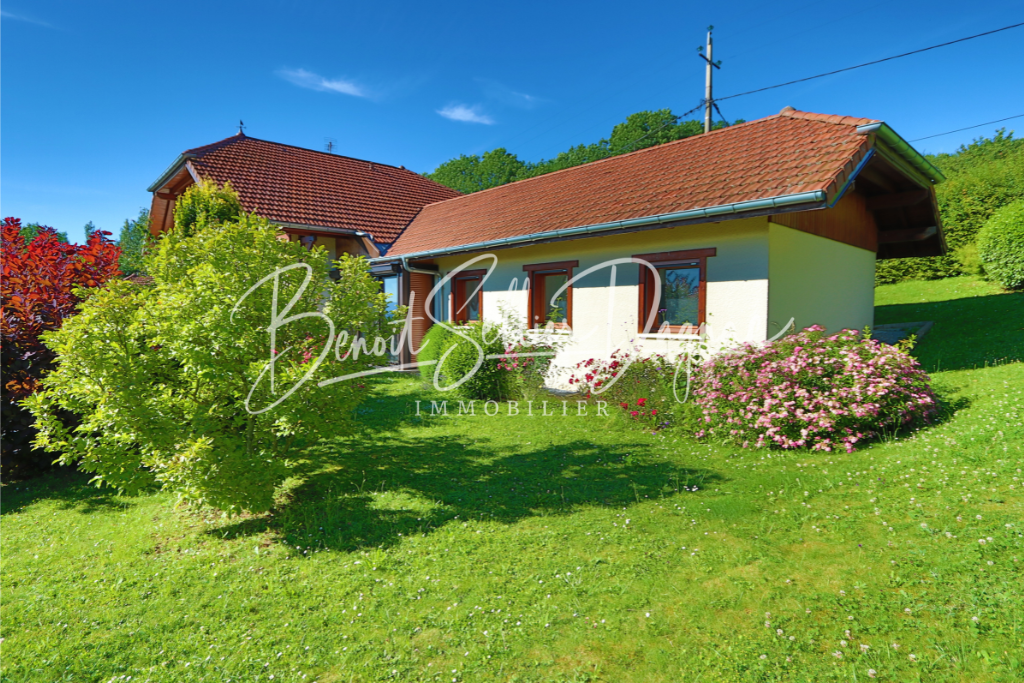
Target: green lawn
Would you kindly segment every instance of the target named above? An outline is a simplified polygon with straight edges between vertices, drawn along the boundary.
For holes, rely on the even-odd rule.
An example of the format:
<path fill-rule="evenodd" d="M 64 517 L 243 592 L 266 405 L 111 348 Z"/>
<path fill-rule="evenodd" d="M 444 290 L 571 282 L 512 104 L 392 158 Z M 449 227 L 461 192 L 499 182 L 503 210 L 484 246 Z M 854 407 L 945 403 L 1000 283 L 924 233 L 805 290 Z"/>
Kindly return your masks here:
<path fill-rule="evenodd" d="M 694 443 L 669 433 L 643 434 L 601 417 L 416 416 L 414 401 L 437 398 L 410 377 L 381 384 L 363 409 L 367 432 L 333 445 L 339 467 L 295 484 L 287 504 L 272 516 L 231 519 L 175 506 L 166 493 L 126 499 L 88 486 L 80 476 L 65 475 L 6 485 L 2 491 L 2 680 L 7 681 L 392 681 L 869 681 L 1018 681 L 1024 678 L 1024 363 L 992 363 L 1022 354 L 1023 296 L 999 294 L 974 280 L 880 287 L 878 322 L 936 321 L 919 350 L 947 404 L 944 420 L 932 428 L 847 454 L 769 453 Z"/>

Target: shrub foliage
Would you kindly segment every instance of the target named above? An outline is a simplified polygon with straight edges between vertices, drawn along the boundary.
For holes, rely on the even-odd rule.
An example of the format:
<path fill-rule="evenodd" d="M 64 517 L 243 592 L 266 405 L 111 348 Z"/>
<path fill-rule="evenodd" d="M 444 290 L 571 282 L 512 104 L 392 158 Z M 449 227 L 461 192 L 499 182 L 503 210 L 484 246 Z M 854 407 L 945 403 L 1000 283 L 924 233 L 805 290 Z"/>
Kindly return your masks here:
<path fill-rule="evenodd" d="M 1024 200 L 1019 200 L 996 212 L 985 224 L 978 238 L 978 250 L 986 273 L 994 280 L 1008 289 L 1024 289 Z"/>
<path fill-rule="evenodd" d="M 219 202 L 225 190 L 198 185 L 190 202 L 182 202 L 188 220 L 161 238 L 143 264 L 155 282 L 150 288 L 119 280 L 83 301 L 80 313 L 44 339 L 59 361 L 28 405 L 37 418 L 38 445 L 61 452 L 61 460 L 94 474 L 97 481 L 131 493 L 154 482 L 184 498 L 230 511 L 270 509 L 279 483 L 317 462 L 315 445 L 321 437 L 346 434 L 352 427 L 352 412 L 364 392 L 355 380 L 318 387 L 318 381 L 365 370 L 383 359 L 350 351 L 352 339 L 375 341 L 387 323 L 386 300 L 363 259 L 345 257 L 336 264 L 342 276 L 336 284 L 329 276 L 330 265 L 322 249 L 307 251 L 297 242 L 280 241 L 278 229 L 253 214 L 226 219 L 215 211 L 194 211 L 194 206 Z M 80 416 L 80 425 L 70 429 L 57 416 L 63 409 Z M 272 280 L 257 284 L 277 270 L 289 268 L 280 274 L 277 293 Z M 270 327 L 275 315 L 283 322 L 271 338 Z"/>
<path fill-rule="evenodd" d="M 39 226 L 26 234 L 18 218 L 5 218 L 2 227 L 2 321 L 0 327 L 2 338 L 2 461 L 4 474 L 27 474 L 49 465 L 53 457 L 47 453 L 33 452 L 30 444 L 35 435 L 31 416 L 17 403 L 34 392 L 43 373 L 51 368 L 54 353 L 41 342 L 42 333 L 59 328 L 64 320 L 73 314 L 84 292 L 76 288 L 98 287 L 118 274 L 119 249 L 107 238 L 108 232 L 93 231 L 86 245 L 71 244 L 52 228 Z"/>
<path fill-rule="evenodd" d="M 688 403 L 688 360 L 684 357 L 671 358 L 663 354 L 643 354 L 636 350 L 616 350 L 607 360 L 592 358 L 578 363 L 568 383 L 587 399 L 607 401 L 610 406 L 617 407 L 630 423 L 642 427 L 663 428 L 687 425 L 691 407 Z"/>
<path fill-rule="evenodd" d="M 720 437 L 750 447 L 806 448 L 828 451 L 841 447 L 851 452 L 857 442 L 910 425 L 929 421 L 937 411 L 936 399 L 929 385 L 929 377 L 909 354 L 896 347 L 883 345 L 851 329 L 826 337 L 821 326 L 813 326 L 800 333 L 766 344 L 745 344 L 737 350 L 716 355 L 701 368 L 695 393 L 704 424 L 698 436 Z"/>

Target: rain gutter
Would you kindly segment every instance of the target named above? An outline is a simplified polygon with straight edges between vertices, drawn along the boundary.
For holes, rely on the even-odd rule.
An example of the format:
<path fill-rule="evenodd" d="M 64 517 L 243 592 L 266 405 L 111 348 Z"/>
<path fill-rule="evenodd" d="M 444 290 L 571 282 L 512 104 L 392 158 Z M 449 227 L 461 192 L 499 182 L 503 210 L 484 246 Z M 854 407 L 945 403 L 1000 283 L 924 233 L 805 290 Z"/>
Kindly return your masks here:
<path fill-rule="evenodd" d="M 370 263 L 435 257 L 456 253 L 514 246 L 532 242 L 547 241 L 563 238 L 577 237 L 617 230 L 683 221 L 693 221 L 703 219 L 713 220 L 719 218 L 752 211 L 761 211 L 808 203 L 820 203 L 826 201 L 826 193 L 820 189 L 815 191 L 742 202 L 692 210 L 596 224 L 460 245 L 410 253 L 399 256 L 372 259 Z"/>
<path fill-rule="evenodd" d="M 147 192 L 155 192 L 167 182 L 172 177 L 178 172 L 180 168 L 187 160 L 196 158 L 197 154 L 185 153 L 178 156 L 175 161 L 171 164 L 157 180 L 147 188 Z"/>
<path fill-rule="evenodd" d="M 934 184 L 939 184 L 946 179 L 943 173 L 908 143 L 884 122 L 877 122 L 863 125 L 857 127 L 857 132 L 862 135 L 868 135 L 873 133 L 919 172 Z"/>

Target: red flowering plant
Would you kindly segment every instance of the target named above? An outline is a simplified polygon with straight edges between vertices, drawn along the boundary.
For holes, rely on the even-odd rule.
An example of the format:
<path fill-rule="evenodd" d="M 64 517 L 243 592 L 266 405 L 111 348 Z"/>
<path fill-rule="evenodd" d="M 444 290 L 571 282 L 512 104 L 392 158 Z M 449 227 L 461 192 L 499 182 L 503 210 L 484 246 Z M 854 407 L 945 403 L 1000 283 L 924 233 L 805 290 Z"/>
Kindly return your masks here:
<path fill-rule="evenodd" d="M 53 228 L 41 227 L 33 238 L 26 242 L 19 218 L 4 218 L 2 226 L 2 268 L 0 316 L 0 337 L 2 341 L 2 447 L 3 467 L 6 473 L 16 470 L 29 471 L 54 459 L 38 452 L 33 455 L 30 443 L 34 437 L 33 418 L 17 403 L 35 392 L 42 374 L 53 366 L 54 353 L 41 342 L 41 334 L 59 328 L 67 317 L 74 314 L 83 294 L 78 288 L 98 287 L 119 274 L 118 265 L 120 250 L 108 237 L 109 232 L 93 231 L 84 245 L 66 243 Z"/>
<path fill-rule="evenodd" d="M 904 348 L 884 345 L 853 329 L 826 336 L 822 327 L 813 325 L 802 332 L 767 344 L 745 344 L 735 350 L 714 356 L 700 368 L 694 392 L 703 425 L 696 435 L 725 438 L 747 447 L 807 448 L 826 451 L 842 448 L 851 453 L 857 443 L 888 431 L 929 422 L 937 414 L 937 400 L 929 385 L 930 379 Z"/>
<path fill-rule="evenodd" d="M 606 401 L 611 405 L 618 405 L 631 423 L 645 428 L 662 429 L 686 421 L 691 411 L 687 401 L 687 362 L 685 358 L 673 358 L 663 354 L 641 355 L 639 349 L 614 351 L 608 359 L 589 359 L 578 363 L 568 382 L 583 396 L 592 401 Z"/>

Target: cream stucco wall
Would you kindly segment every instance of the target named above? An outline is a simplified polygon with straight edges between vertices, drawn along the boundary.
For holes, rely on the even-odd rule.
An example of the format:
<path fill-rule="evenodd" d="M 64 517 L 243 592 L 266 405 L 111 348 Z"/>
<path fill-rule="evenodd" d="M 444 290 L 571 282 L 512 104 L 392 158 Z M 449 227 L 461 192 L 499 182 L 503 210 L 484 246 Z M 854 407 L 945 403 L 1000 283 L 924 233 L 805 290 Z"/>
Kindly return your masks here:
<path fill-rule="evenodd" d="M 769 291 L 769 226 L 767 218 L 754 218 L 711 224 L 679 227 L 542 244 L 494 251 L 497 262 L 483 289 L 483 319 L 500 321 L 502 307 L 526 321 L 528 302 L 523 265 L 571 260 L 579 260 L 573 276 L 612 260 L 639 254 L 715 247 L 718 255 L 707 259 L 707 322 L 709 338 L 720 341 L 757 341 L 766 339 Z M 587 358 L 609 356 L 616 348 L 640 347 L 644 353 L 677 353 L 685 339 L 678 337 L 641 336 L 638 332 L 638 265 L 629 263 L 615 266 L 613 287 L 611 267 L 606 267 L 574 281 L 571 343 L 555 358 L 555 365 L 566 369 Z M 443 275 L 474 257 L 476 254 L 441 258 L 437 262 Z M 488 268 L 492 261 L 482 261 L 468 268 Z M 447 302 L 450 288 L 444 289 L 442 301 Z"/>
<path fill-rule="evenodd" d="M 873 324 L 875 253 L 769 222 L 769 248 L 768 332 L 771 337 L 781 330 L 792 317 L 797 331 L 817 323 L 832 332 L 847 328 L 862 329 Z"/>

